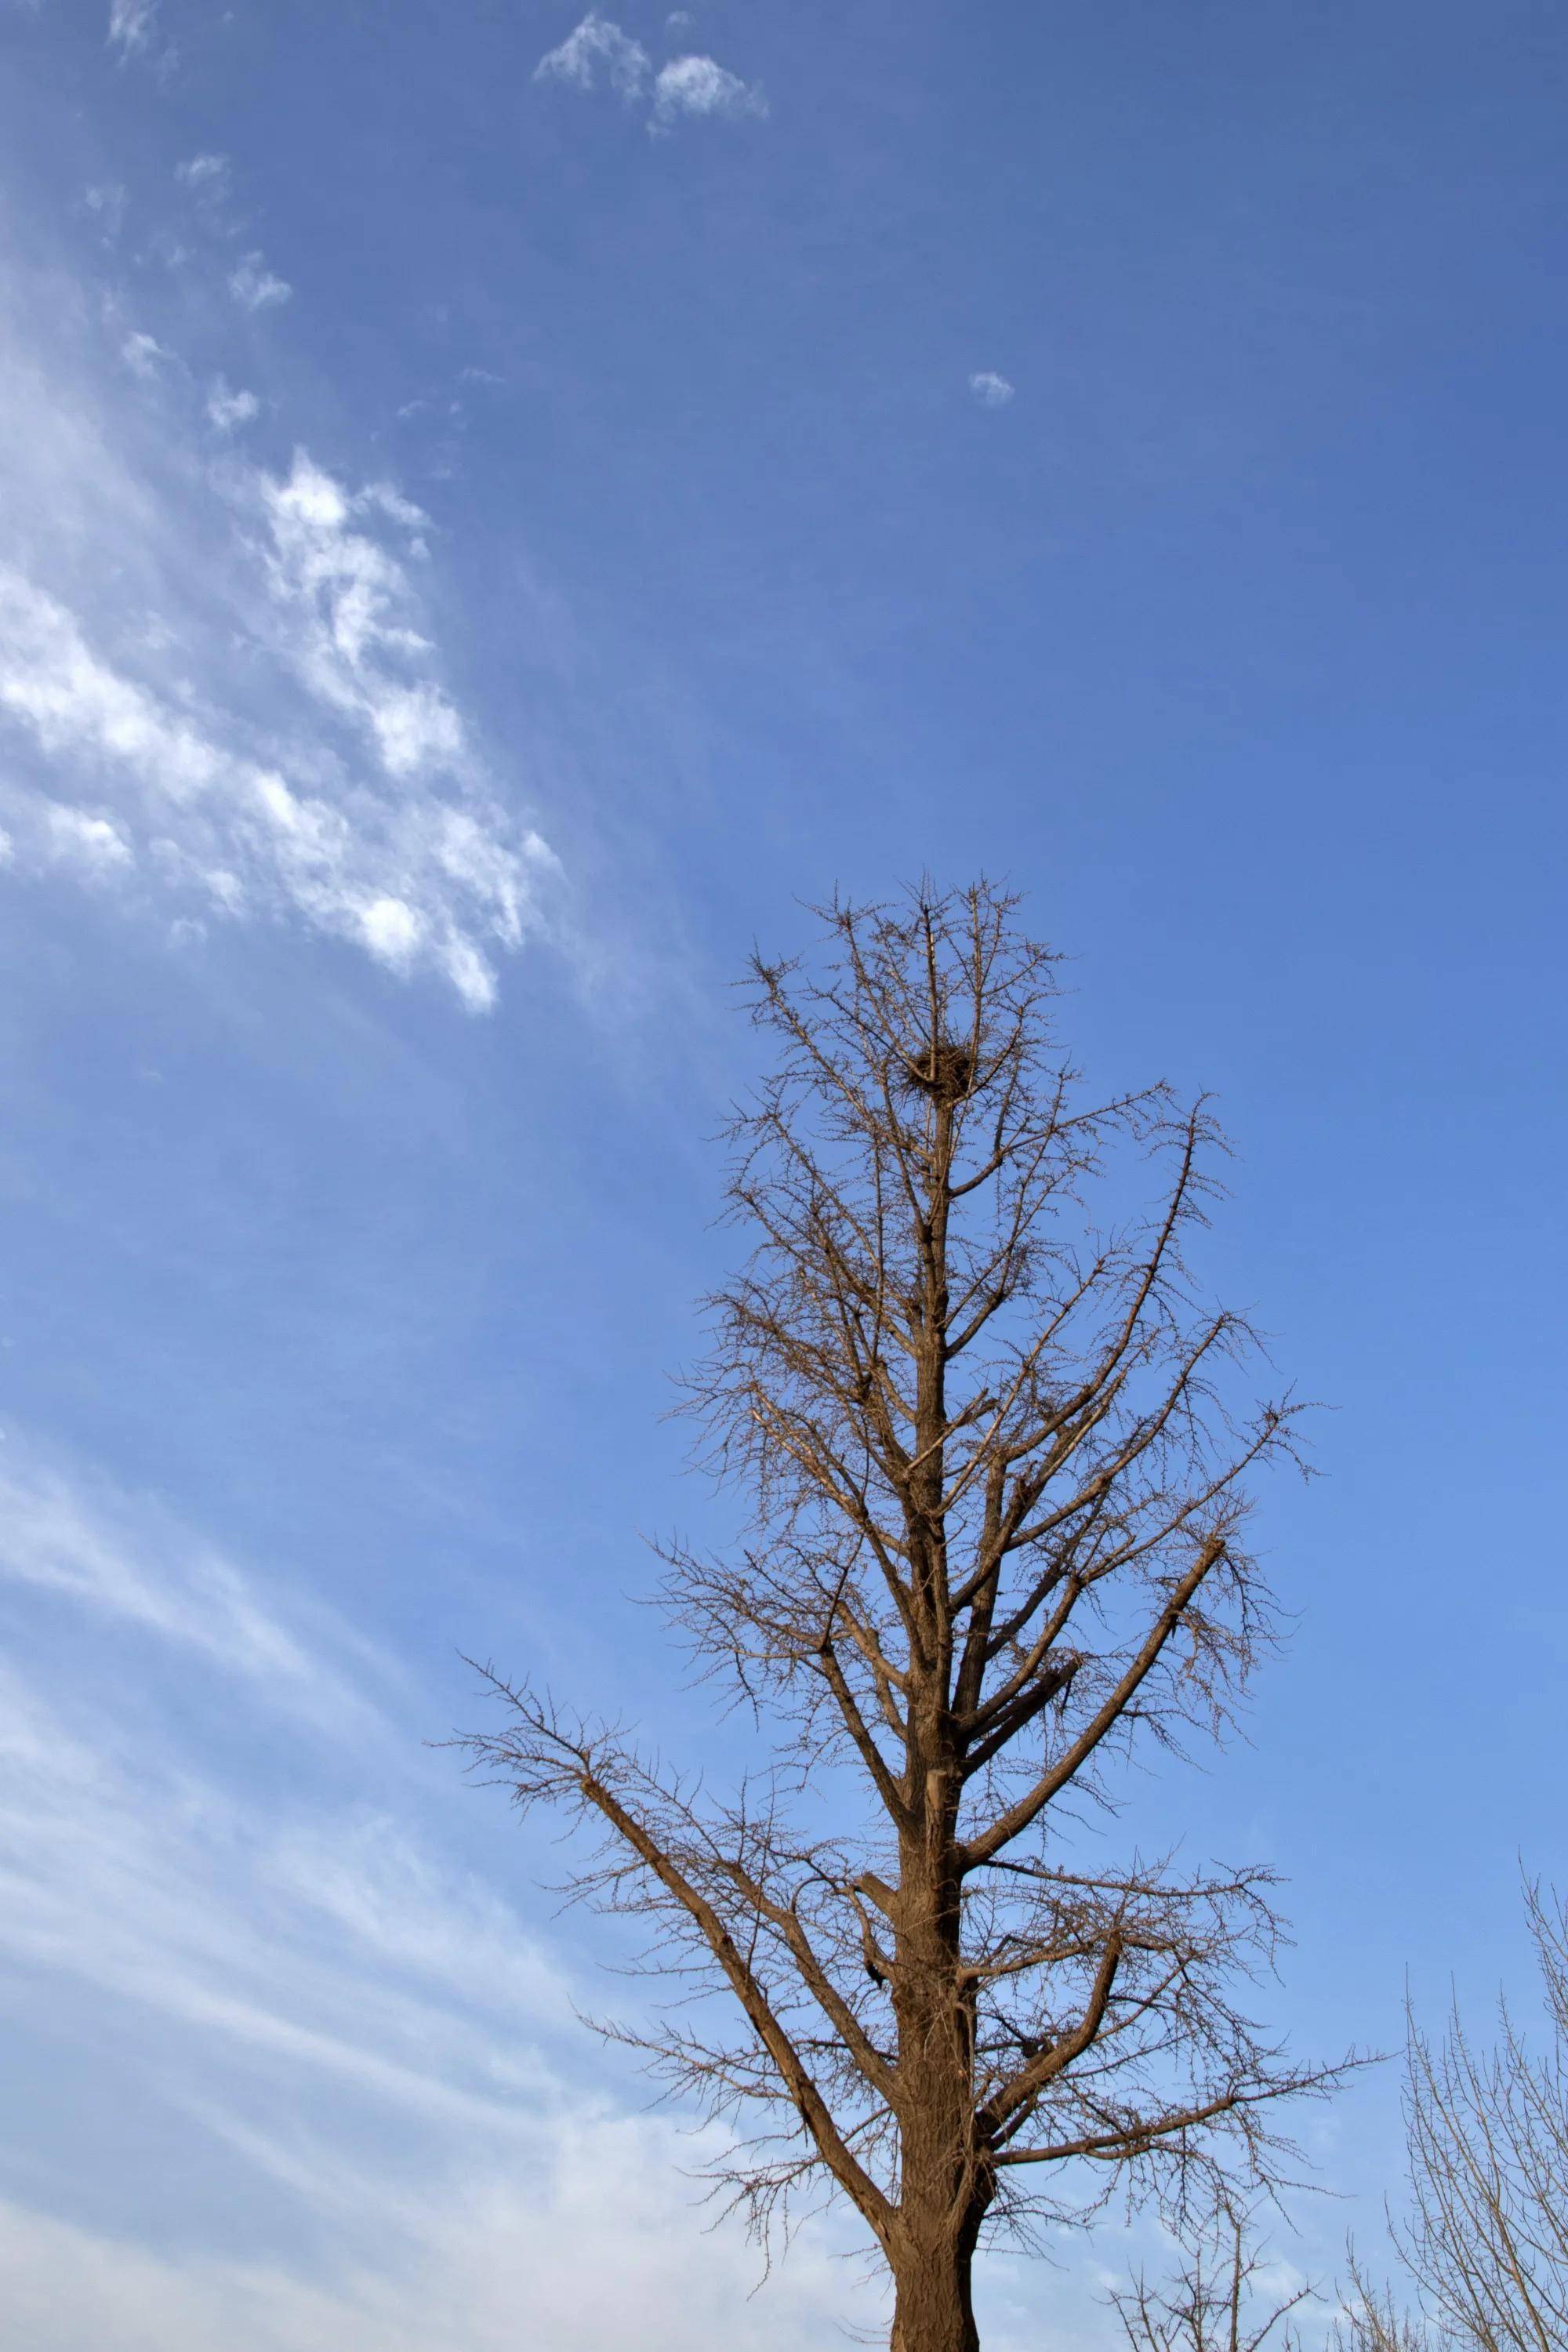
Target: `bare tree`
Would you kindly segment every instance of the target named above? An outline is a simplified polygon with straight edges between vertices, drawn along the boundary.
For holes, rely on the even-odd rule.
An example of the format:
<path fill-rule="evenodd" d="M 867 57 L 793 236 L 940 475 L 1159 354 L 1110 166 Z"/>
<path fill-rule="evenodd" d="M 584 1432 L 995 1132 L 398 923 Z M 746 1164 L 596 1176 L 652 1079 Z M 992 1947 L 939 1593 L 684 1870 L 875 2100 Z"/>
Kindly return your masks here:
<path fill-rule="evenodd" d="M 1129 2352 L 1258 2352 L 1275 2334 L 1279 2352 L 1300 2352 L 1300 2335 L 1291 2317 L 1317 2291 L 1308 2284 L 1265 2299 L 1260 2279 L 1267 2268 L 1266 2252 L 1249 2238 L 1247 2218 L 1225 2210 L 1217 2213 L 1172 2281 L 1156 2287 L 1141 2273 L 1128 2289 L 1113 2291 L 1109 2298 L 1121 2321 Z"/>
<path fill-rule="evenodd" d="M 971 2267 L 982 2232 L 1091 2211 L 1119 2185 L 1184 2209 L 1233 2178 L 1271 2178 L 1273 2103 L 1331 2079 L 1290 2065 L 1238 2004 L 1238 1988 L 1274 1951 L 1270 1874 L 1103 1854 L 1123 1779 L 1135 1759 L 1221 1733 L 1271 1632 L 1268 1595 L 1244 1538 L 1249 1473 L 1296 1448 L 1290 1401 L 1238 1406 L 1233 1390 L 1254 1340 L 1238 1316 L 1198 1297 L 1183 1251 L 1213 1198 L 1221 1137 L 1204 1102 L 1181 1110 L 1163 1086 L 1092 1106 L 1050 1036 L 1055 958 L 1016 928 L 1016 899 L 984 884 L 959 894 L 823 910 L 828 943 L 816 965 L 752 961 L 752 1016 L 777 1045 L 775 1072 L 733 1119 L 728 1202 L 753 1250 L 711 1307 L 712 1351 L 685 1386 L 710 1466 L 749 1499 L 745 1536 L 721 1559 L 668 1549 L 663 1600 L 701 1661 L 769 1726 L 769 1762 L 726 1803 L 642 1751 L 627 1735 L 496 1678 L 506 1726 L 469 1744 L 524 1807 L 563 1806 L 603 1833 L 575 1890 L 646 1924 L 649 1969 L 676 1976 L 684 1999 L 656 2028 L 615 2031 L 716 2115 L 753 2119 L 722 2178 L 761 2227 L 794 2191 L 827 2185 L 857 2209 L 893 2277 L 895 2352 L 973 2352 Z M 1155 1169 L 1155 1206 L 1132 1211 L 1119 1146 Z M 1102 1224 L 1087 1203 L 1097 1184 L 1118 1210 Z"/>
<path fill-rule="evenodd" d="M 1455 2002 L 1442 2041 L 1436 2043 L 1411 2017 L 1405 2100 L 1410 2195 L 1409 2212 L 1394 2225 L 1395 2245 L 1418 2289 L 1422 2317 L 1412 2322 L 1352 2263 L 1355 2297 L 1348 2329 L 1353 2352 L 1415 2352 L 1433 2338 L 1469 2352 L 1561 2352 L 1568 2344 L 1568 1911 L 1531 1885 L 1526 1891 L 1528 1919 L 1542 1980 L 1551 2040 L 1538 2055 L 1505 2002 L 1500 2003 L 1498 2041 L 1488 2050 L 1478 2049 Z"/>
<path fill-rule="evenodd" d="M 1349 2290 L 1330 2339 L 1334 2352 L 1433 2352 L 1433 2336 L 1425 2323 L 1404 2309 L 1392 2291 L 1373 2280 L 1352 2246 L 1349 2257 Z"/>

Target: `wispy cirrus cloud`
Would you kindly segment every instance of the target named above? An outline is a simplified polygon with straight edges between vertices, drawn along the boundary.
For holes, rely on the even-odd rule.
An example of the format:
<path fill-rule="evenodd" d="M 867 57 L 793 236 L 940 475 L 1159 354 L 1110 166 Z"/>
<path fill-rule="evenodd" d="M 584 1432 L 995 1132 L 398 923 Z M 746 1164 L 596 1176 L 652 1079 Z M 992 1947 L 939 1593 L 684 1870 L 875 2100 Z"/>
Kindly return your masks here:
<path fill-rule="evenodd" d="M 8 1432 L 0 1456 L 0 1583 L 86 1612 L 93 1620 L 142 1630 L 174 1649 L 200 1656 L 236 1681 L 261 1691 L 270 1706 L 310 1715 L 344 1730 L 369 1718 L 342 1664 L 330 1664 L 319 1629 L 314 1639 L 289 1630 L 277 1610 L 267 1607 L 250 1580 L 216 1548 L 191 1536 L 178 1522 L 147 1500 L 136 1501 L 71 1474 L 19 1432 Z M 363 1644 L 348 1644 L 363 1670 Z"/>
<path fill-rule="evenodd" d="M 107 37 L 110 44 L 127 55 L 145 50 L 151 46 L 157 15 L 157 0 L 110 0 Z"/>
<path fill-rule="evenodd" d="M 0 821 L 10 845 L 8 884 L 34 873 L 76 877 L 132 908 L 186 927 L 251 921 L 292 924 L 354 944 L 388 971 L 438 974 L 474 1012 L 495 1003 L 500 962 L 544 927 L 560 873 L 543 839 L 505 804 L 443 673 L 427 594 L 429 524 L 387 481 L 353 484 L 299 451 L 282 464 L 202 455 L 209 427 L 226 436 L 258 415 L 257 396 L 216 381 L 204 398 L 178 355 L 141 329 L 100 346 L 100 382 L 84 383 L 85 350 L 65 362 L 13 333 L 0 364 L 0 416 L 10 457 L 14 561 L 0 569 L 0 727 L 10 745 L 0 776 Z M 113 360 L 138 378 L 133 443 L 114 413 Z"/>
<path fill-rule="evenodd" d="M 81 200 L 84 208 L 100 224 L 104 246 L 111 248 L 118 238 L 124 221 L 128 199 L 127 189 L 121 184 L 110 183 L 89 185 Z"/>
<path fill-rule="evenodd" d="M 145 382 L 153 380 L 167 355 L 156 339 L 144 331 L 132 331 L 121 345 L 121 357 L 132 373 Z"/>
<path fill-rule="evenodd" d="M 287 478 L 255 470 L 242 487 L 269 527 L 261 555 L 271 584 L 275 645 L 317 704 L 368 739 L 373 759 L 355 772 L 323 756 L 319 744 L 247 743 L 219 708 L 173 697 L 108 659 L 68 605 L 15 570 L 0 569 L 0 706 L 79 797 L 63 803 L 70 827 L 113 828 L 125 877 L 137 876 L 143 895 L 219 919 L 289 918 L 357 944 L 400 974 L 427 967 L 441 971 L 470 1011 L 488 1011 L 496 997 L 495 954 L 519 948 L 554 864 L 543 842 L 462 781 L 468 755 L 459 714 L 439 686 L 413 674 L 429 644 L 401 614 L 415 601 L 404 565 L 371 532 L 350 520 L 360 499 L 300 458 Z M 17 863 L 42 863 L 60 839 L 60 785 L 47 792 L 11 788 L 6 816 Z"/>
<path fill-rule="evenodd" d="M 205 404 L 205 412 L 209 422 L 220 432 L 226 434 L 255 420 L 260 413 L 260 404 L 256 394 L 245 389 L 231 390 L 226 379 L 220 375 L 214 380 L 208 390 Z"/>
<path fill-rule="evenodd" d="M 845 2294 L 827 2242 L 808 2236 L 782 2288 L 749 2305 L 758 2265 L 737 2231 L 710 2235 L 689 2176 L 700 2154 L 674 2120 L 625 2115 L 573 2067 L 584 2059 L 566 1973 L 497 1888 L 445 1855 L 416 1738 L 384 1710 L 384 1688 L 354 1688 L 356 1643 L 334 1620 L 229 1563 L 215 1580 L 212 1547 L 157 1508 L 63 1466 L 11 1429 L 0 1462 L 0 1606 L 16 1667 L 0 1669 L 0 1969 L 7 2023 L 104 2042 L 93 2095 L 120 2107 L 119 2126 L 215 2187 L 223 2210 L 266 2214 L 244 2256 L 215 2248 L 197 2211 L 152 2250 L 76 2210 L 71 2181 L 15 2166 L 11 2202 L 0 2201 L 0 2302 L 28 2352 L 71 2352 L 100 2341 L 142 2352 L 511 2352 L 521 2308 L 534 2339 L 605 2352 L 633 2337 L 654 2352 L 718 2352 L 737 2335 L 774 2352 L 822 2333 Z M 336 1696 L 314 1719 L 305 1771 L 296 1705 L 301 1683 Z M 198 1664 L 218 1670 L 222 1691 L 204 1706 Z"/>
<path fill-rule="evenodd" d="M 769 106 L 760 86 L 749 84 L 706 55 L 679 55 L 656 69 L 647 49 L 620 26 L 592 10 L 557 47 L 545 54 L 535 68 L 534 79 L 560 82 L 587 93 L 605 87 L 628 103 L 646 107 L 649 132 L 665 134 L 684 118 L 744 119 L 766 117 Z"/>
<path fill-rule="evenodd" d="M 0 1964 L 45 1962 L 103 1994 L 160 2013 L 240 2053 L 264 2052 L 430 2119 L 509 2131 L 516 2121 L 505 2086 L 547 2080 L 515 2038 L 568 2016 L 563 1980 L 500 1898 L 440 1864 L 407 1820 L 398 1824 L 365 1801 L 368 1786 L 417 1808 L 410 1759 L 419 1752 L 385 1710 L 406 1697 L 405 1679 L 323 1606 L 259 1581 L 161 1507 L 68 1469 L 12 1427 L 0 1463 L 0 1593 L 16 1665 L 0 1668 L 0 1853 L 8 1892 L 0 1926 Z M 302 1727 L 312 1736 L 312 1772 L 289 1794 L 275 1790 L 256 1758 L 281 1742 L 295 1750 Z M 203 1669 L 222 1678 L 217 1704 L 169 1711 L 159 1692 Z"/>
<path fill-rule="evenodd" d="M 830 2238 L 810 2230 L 796 2241 L 787 2266 L 753 2299 L 757 2262 L 731 2227 L 710 2233 L 691 2209 L 683 2172 L 702 2152 L 666 2120 L 589 2112 L 563 2117 L 510 2170 L 474 2158 L 462 2175 L 409 2195 L 383 2177 L 324 2164 L 288 2142 L 254 2142 L 255 2157 L 318 2215 L 357 2224 L 359 2245 L 330 2263 L 240 2256 L 204 2245 L 158 2251 L 13 2201 L 0 2203 L 0 2285 L 9 2319 L 30 2352 L 75 2352 L 99 2345 L 127 2352 L 515 2352 L 520 2340 L 581 2352 L 723 2352 L 740 2341 L 755 2352 L 785 2352 L 837 2336 L 847 2304 L 875 2323 L 877 2297 L 855 2295 L 855 2281 Z"/>
<path fill-rule="evenodd" d="M 195 194 L 216 198 L 226 195 L 230 186 L 231 168 L 227 156 L 212 152 L 200 152 L 176 164 L 174 177 L 181 186 Z"/>
<path fill-rule="evenodd" d="M 106 877 L 134 863 L 133 853 L 123 831 L 111 820 L 74 807 L 51 805 L 44 814 L 52 861 L 91 877 Z M 5 856 L 8 863 L 15 856 L 15 843 L 10 835 L 5 836 Z"/>
<path fill-rule="evenodd" d="M 173 176 L 184 202 L 184 216 L 216 237 L 237 238 L 246 223 L 233 211 L 234 171 L 230 157 L 221 152 L 202 150 L 175 164 Z M 266 275 L 259 255 L 248 257 L 253 266 Z"/>
<path fill-rule="evenodd" d="M 278 307 L 290 300 L 293 291 L 291 285 L 268 268 L 260 251 L 252 251 L 245 256 L 229 275 L 227 283 L 232 297 L 243 309 L 253 312 Z"/>

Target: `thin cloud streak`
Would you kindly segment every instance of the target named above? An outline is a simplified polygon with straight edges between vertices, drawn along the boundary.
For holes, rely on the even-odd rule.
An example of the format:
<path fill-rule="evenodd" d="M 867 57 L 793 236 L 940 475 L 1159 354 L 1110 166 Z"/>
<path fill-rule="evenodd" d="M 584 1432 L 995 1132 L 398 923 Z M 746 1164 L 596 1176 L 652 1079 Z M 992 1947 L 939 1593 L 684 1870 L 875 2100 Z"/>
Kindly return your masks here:
<path fill-rule="evenodd" d="M 13 2011 L 57 2017 L 75 1989 L 116 2053 L 142 2053 L 138 2097 L 205 2154 L 205 2171 L 270 2188 L 327 2233 L 330 2259 L 310 2262 L 286 2224 L 283 2253 L 215 2254 L 194 2220 L 188 2245 L 154 2253 L 88 2224 L 57 2187 L 0 2206 L 0 2300 L 34 2352 L 73 2352 L 89 2341 L 160 2352 L 389 2352 L 442 2343 L 455 2352 L 510 2352 L 521 2309 L 536 2338 L 605 2352 L 634 2335 L 653 2352 L 719 2352 L 745 2316 L 748 2340 L 778 2349 L 822 2330 L 843 2294 L 825 2241 L 809 2234 L 782 2288 L 748 2308 L 758 2261 L 737 2230 L 709 2237 L 689 2176 L 704 2151 L 673 2120 L 622 2116 L 548 2053 L 573 2021 L 569 1982 L 497 1892 L 443 1861 L 418 1827 L 419 1796 L 399 1738 L 365 1706 L 325 1723 L 309 1784 L 276 1772 L 292 1684 L 339 1671 L 242 1577 L 247 1606 L 194 1583 L 185 1564 L 206 1549 L 156 1511 L 51 1472 L 41 1506 L 35 1465 L 0 1496 L 0 1524 L 21 1524 L 6 1559 L 27 1672 L 0 1672 L 0 1966 Z M 177 1668 L 195 1645 L 237 1674 L 220 1736 L 161 1696 L 160 1659 Z M 153 1646 L 153 1673 L 129 1672 L 122 1627 L 133 1622 Z M 352 1792 L 369 1783 L 397 1810 L 374 1811 Z M 6 1449 L 32 1462 L 26 1437 L 11 1432 Z"/>
<path fill-rule="evenodd" d="M 127 55 L 145 49 L 150 46 L 157 13 L 157 0 L 111 0 L 107 37 L 110 44 Z"/>
<path fill-rule="evenodd" d="M 721 2352 L 741 2339 L 758 2352 L 783 2352 L 832 2337 L 846 2305 L 847 2277 L 832 2239 L 803 2231 L 786 2265 L 754 2300 L 759 2262 L 732 2226 L 710 2234 L 682 2173 L 703 2151 L 657 2119 L 563 2118 L 530 2161 L 509 2173 L 478 2168 L 417 2199 L 399 2198 L 384 2179 L 339 2183 L 280 2155 L 278 2166 L 336 2213 L 356 2198 L 363 2251 L 327 2267 L 226 2256 L 197 2246 L 184 2254 L 157 2253 L 15 2203 L 0 2203 L 0 2291 L 31 2352 L 80 2352 L 85 2344 L 111 2344 L 121 2352 L 515 2352 L 520 2340 L 581 2352 Z"/>
<path fill-rule="evenodd" d="M 329 1665 L 319 1643 L 289 1630 L 276 1611 L 267 1609 L 242 1571 L 213 1547 L 192 1538 L 181 1526 L 147 1502 L 134 1508 L 110 1491 L 94 1490 L 12 1427 L 0 1452 L 0 1584 L 22 1588 L 122 1626 L 138 1628 L 177 1648 L 198 1654 L 239 1683 L 263 1691 L 269 1703 L 335 1727 L 369 1730 L 378 1717 L 341 1666 Z M 362 1643 L 354 1643 L 353 1655 L 361 1676 L 368 1660 Z"/>
<path fill-rule="evenodd" d="M 405 2112 L 434 2130 L 509 2136 L 518 2128 L 517 2090 L 548 2098 L 550 2075 L 529 2045 L 568 2014 L 563 1980 L 496 1895 L 439 1864 L 418 1842 L 411 1770 L 418 1748 L 394 1722 L 365 1679 L 375 1661 L 328 1612 L 292 1601 L 285 1615 L 237 1569 L 154 1507 L 81 1486 L 9 1431 L 0 1505 L 0 1584 L 20 1665 L 0 1670 L 0 1959 L 166 2017 L 207 2047 L 202 2079 L 258 2060 Z M 300 1718 L 311 1727 L 315 1762 L 306 1792 L 273 1795 L 253 1759 L 276 1750 L 298 1756 Z M 365 1802 L 364 1789 L 400 1795 L 410 1818 L 397 1822 Z M 190 1679 L 192 1653 L 223 1673 L 226 1696 Z M 205 1704 L 170 1710 L 159 1697 L 170 1675 Z"/>

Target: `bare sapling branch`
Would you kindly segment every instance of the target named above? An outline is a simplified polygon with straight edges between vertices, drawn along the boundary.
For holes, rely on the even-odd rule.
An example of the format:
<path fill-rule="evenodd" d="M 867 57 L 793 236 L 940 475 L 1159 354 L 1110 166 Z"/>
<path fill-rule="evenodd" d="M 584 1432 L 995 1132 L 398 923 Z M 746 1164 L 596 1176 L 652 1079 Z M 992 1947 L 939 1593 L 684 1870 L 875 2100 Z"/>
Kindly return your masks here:
<path fill-rule="evenodd" d="M 1108 2299 L 1119 2317 L 1128 2352 L 1259 2352 L 1268 2343 L 1279 2352 L 1301 2352 L 1301 2335 L 1294 2315 L 1318 2294 L 1312 2285 L 1282 2273 L 1251 2233 L 1251 2216 L 1220 2210 L 1199 2234 L 1173 2277 L 1153 2284 L 1142 2271 L 1127 2288 L 1112 2291 Z"/>

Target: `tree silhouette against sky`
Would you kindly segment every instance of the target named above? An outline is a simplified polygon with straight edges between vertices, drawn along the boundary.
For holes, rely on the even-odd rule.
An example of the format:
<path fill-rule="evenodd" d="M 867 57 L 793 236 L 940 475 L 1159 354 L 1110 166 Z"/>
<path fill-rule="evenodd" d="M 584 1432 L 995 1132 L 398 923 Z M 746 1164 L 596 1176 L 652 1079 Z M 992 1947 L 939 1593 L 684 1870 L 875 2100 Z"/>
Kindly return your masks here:
<path fill-rule="evenodd" d="M 1054 1040 L 1055 956 L 1018 929 L 1015 898 L 984 883 L 953 895 L 920 887 L 893 906 L 832 906 L 816 963 L 752 961 L 752 1017 L 777 1049 L 772 1074 L 732 1119 L 728 1203 L 752 1253 L 710 1305 L 711 1349 L 685 1384 L 709 1465 L 749 1501 L 745 1531 L 720 1558 L 669 1548 L 662 1598 L 703 1665 L 755 1711 L 767 1757 L 728 1801 L 540 1691 L 493 1678 L 507 1720 L 469 1745 L 525 1806 L 563 1806 L 600 1834 L 573 1883 L 580 1894 L 646 1923 L 645 1968 L 671 1976 L 678 1997 L 651 2027 L 609 2029 L 647 2054 L 675 2089 L 740 2126 L 721 2177 L 762 2228 L 798 2192 L 831 2186 L 860 2214 L 892 2276 L 894 2352 L 974 2352 L 971 2267 L 983 2236 L 1090 2212 L 1119 2186 L 1181 2215 L 1277 2178 L 1277 2103 L 1334 2078 L 1294 2065 L 1247 2013 L 1245 1986 L 1271 1958 L 1278 1930 L 1267 1869 L 1184 1869 L 1111 1844 L 1129 1767 L 1222 1735 L 1271 1633 L 1270 1599 L 1246 1537 L 1252 1473 L 1297 1454 L 1295 1404 L 1251 1400 L 1252 1331 L 1196 1289 L 1184 1252 L 1215 1197 L 1223 1139 L 1204 1102 L 1183 1109 L 1164 1086 L 1092 1104 Z M 1154 1190 L 1153 1208 L 1129 1211 L 1128 1155 Z"/>

